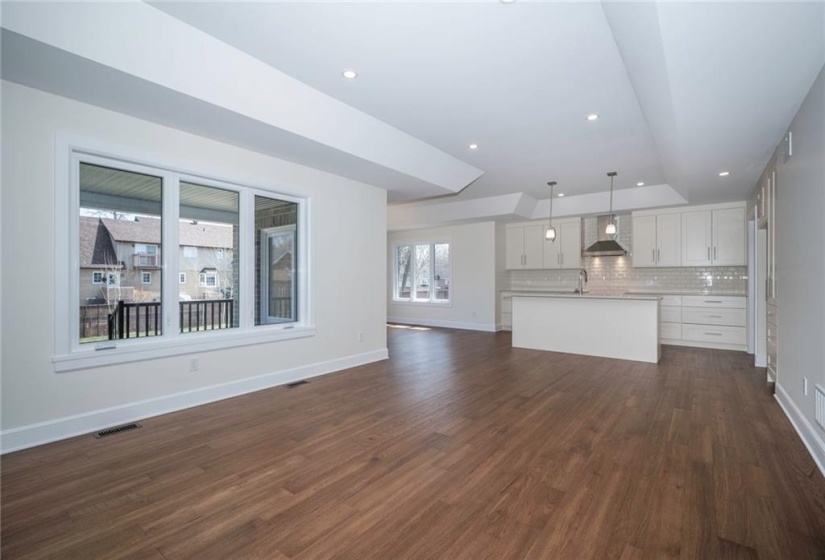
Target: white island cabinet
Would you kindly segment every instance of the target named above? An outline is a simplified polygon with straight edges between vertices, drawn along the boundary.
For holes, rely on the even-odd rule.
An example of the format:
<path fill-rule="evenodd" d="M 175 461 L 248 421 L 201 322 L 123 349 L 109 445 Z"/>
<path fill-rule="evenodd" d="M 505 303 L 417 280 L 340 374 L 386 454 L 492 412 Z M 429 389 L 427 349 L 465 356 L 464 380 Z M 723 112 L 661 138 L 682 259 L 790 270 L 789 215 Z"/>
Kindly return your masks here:
<path fill-rule="evenodd" d="M 512 345 L 516 347 L 647 362 L 658 363 L 661 355 L 658 326 L 660 297 L 656 296 L 552 295 L 520 295 L 514 294 L 512 298 Z"/>

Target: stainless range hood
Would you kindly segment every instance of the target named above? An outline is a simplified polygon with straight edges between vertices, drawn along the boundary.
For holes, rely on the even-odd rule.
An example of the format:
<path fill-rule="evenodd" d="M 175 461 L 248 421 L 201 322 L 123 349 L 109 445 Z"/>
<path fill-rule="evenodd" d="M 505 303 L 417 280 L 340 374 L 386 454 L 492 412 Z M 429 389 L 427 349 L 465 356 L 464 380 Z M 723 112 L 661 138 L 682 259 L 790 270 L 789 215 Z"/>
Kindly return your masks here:
<path fill-rule="evenodd" d="M 601 257 L 612 256 L 626 256 L 630 254 L 630 251 L 615 239 L 614 236 L 605 234 L 605 229 L 610 220 L 610 215 L 605 215 L 597 217 L 597 228 L 598 240 L 582 252 L 583 256 L 597 256 Z M 618 220 L 619 217 L 614 215 L 618 227 L 621 228 L 621 224 Z"/>

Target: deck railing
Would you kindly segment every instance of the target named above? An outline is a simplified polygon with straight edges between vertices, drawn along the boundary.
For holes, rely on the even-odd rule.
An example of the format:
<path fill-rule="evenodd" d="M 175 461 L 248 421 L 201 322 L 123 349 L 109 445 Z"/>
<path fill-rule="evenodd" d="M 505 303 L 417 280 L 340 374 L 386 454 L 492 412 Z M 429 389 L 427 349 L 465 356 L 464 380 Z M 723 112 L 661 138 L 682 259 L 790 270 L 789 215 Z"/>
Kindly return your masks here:
<path fill-rule="evenodd" d="M 129 302 L 119 301 L 113 312 L 109 314 L 107 320 L 109 340 L 136 338 L 161 335 L 162 327 L 161 302 Z M 208 300 L 179 301 L 179 313 L 180 333 L 231 328 L 235 326 L 233 299 L 212 299 Z"/>

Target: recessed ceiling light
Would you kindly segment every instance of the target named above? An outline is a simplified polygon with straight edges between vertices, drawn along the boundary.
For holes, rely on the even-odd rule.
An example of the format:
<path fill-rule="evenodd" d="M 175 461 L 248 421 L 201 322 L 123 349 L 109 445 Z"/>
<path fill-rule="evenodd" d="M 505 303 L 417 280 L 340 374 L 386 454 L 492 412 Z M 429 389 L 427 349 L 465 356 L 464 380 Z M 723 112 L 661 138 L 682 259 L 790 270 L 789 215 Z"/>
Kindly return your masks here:
<path fill-rule="evenodd" d="M 718 175 L 721 177 L 726 177 L 730 175 L 730 172 L 728 171 L 723 171 L 718 173 Z"/>
<path fill-rule="evenodd" d="M 643 182 L 637 182 L 636 185 L 637 186 L 642 187 L 640 186 L 644 186 L 645 183 Z"/>
<path fill-rule="evenodd" d="M 598 119 L 599 117 L 599 115 L 594 113 L 595 114 L 591 114 L 587 115 L 586 119 L 589 121 L 594 121 Z"/>
<path fill-rule="evenodd" d="M 500 0 L 501 3 L 506 4 L 511 4 L 515 2 L 517 0 Z"/>
<path fill-rule="evenodd" d="M 557 197 L 558 196 L 559 197 L 563 197 L 566 195 L 563 193 L 558 193 Z"/>
<path fill-rule="evenodd" d="M 478 149 L 478 144 L 473 143 L 469 145 L 469 149 L 474 150 Z"/>
<path fill-rule="evenodd" d="M 342 72 L 342 76 L 346 78 L 351 80 L 357 78 L 358 76 L 357 72 L 353 70 L 345 70 Z"/>

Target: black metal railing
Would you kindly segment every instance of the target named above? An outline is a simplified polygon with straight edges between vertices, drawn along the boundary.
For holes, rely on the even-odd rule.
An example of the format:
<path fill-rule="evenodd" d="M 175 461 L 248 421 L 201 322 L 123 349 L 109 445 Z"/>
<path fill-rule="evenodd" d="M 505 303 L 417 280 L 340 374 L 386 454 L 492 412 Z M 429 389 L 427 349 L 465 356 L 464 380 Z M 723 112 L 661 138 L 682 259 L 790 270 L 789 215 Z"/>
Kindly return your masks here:
<path fill-rule="evenodd" d="M 113 312 L 109 314 L 107 320 L 109 340 L 136 338 L 160 335 L 162 330 L 161 302 L 129 302 L 119 301 Z M 180 301 L 179 308 L 180 332 L 190 332 L 231 328 L 235 326 L 234 299 L 213 299 L 207 300 Z"/>

